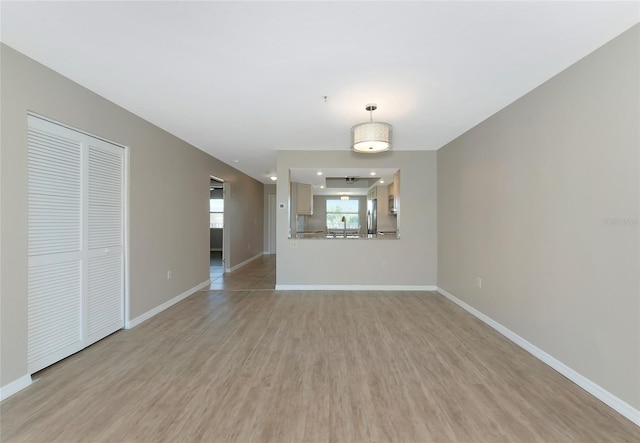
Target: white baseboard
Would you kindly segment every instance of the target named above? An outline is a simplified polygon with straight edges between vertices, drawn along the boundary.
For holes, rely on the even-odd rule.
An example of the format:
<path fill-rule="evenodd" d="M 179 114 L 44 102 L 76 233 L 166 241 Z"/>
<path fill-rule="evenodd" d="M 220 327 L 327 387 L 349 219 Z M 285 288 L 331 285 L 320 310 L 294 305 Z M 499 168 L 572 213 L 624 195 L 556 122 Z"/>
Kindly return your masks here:
<path fill-rule="evenodd" d="M 362 290 L 373 291 L 436 291 L 438 286 L 424 285 L 276 285 L 275 289 L 284 291 L 295 290 L 301 290 L 312 291 L 316 290 L 339 291 L 358 291 Z"/>
<path fill-rule="evenodd" d="M 183 300 L 198 291 L 210 285 L 210 280 L 206 280 L 206 281 L 184 292 L 179 295 L 135 318 L 125 322 L 125 329 L 130 329 L 149 319 L 177 303 Z"/>
<path fill-rule="evenodd" d="M 466 303 L 456 297 L 442 288 L 437 288 L 437 291 L 442 295 L 494 329 L 513 342 L 543 362 L 610 407 L 638 426 L 640 426 L 640 411 L 580 374 L 566 365 L 502 325 Z"/>
<path fill-rule="evenodd" d="M 2 401 L 18 392 L 27 387 L 32 383 L 31 375 L 26 375 L 0 388 L 0 401 Z"/>
<path fill-rule="evenodd" d="M 224 272 L 229 273 L 234 271 L 249 263 L 254 260 L 260 258 L 263 254 L 264 253 L 260 253 L 238 264 L 227 270 Z"/>

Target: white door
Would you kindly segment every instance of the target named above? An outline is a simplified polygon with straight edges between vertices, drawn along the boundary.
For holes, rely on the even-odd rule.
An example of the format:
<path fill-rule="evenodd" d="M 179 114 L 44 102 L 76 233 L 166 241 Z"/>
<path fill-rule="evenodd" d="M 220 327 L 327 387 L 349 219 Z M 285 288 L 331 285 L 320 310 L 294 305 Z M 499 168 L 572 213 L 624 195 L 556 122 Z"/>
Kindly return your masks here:
<path fill-rule="evenodd" d="M 28 279 L 28 371 L 33 373 L 77 351 L 123 327 L 124 321 L 124 265 L 123 234 L 124 148 L 33 116 L 28 116 L 28 149 L 29 186 L 28 191 L 28 234 L 29 256 Z"/>
<path fill-rule="evenodd" d="M 124 149 L 96 139 L 88 139 L 87 244 L 87 335 L 88 345 L 123 327 L 124 310 L 123 235 L 123 195 Z"/>

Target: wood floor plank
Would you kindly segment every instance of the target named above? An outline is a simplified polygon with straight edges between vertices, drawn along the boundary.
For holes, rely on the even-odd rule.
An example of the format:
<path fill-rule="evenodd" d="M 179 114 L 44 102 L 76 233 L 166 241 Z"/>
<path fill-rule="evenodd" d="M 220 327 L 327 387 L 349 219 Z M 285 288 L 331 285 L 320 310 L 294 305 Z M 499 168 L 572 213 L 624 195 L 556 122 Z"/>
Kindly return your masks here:
<path fill-rule="evenodd" d="M 199 292 L 131 330 L 122 330 L 33 376 L 38 381 L 0 404 L 0 441 L 5 442 L 493 442 L 640 442 L 640 429 L 547 366 L 447 300 L 434 292 L 300 291 L 281 292 L 273 290 L 274 257 L 255 260 L 217 283 L 220 288 Z"/>

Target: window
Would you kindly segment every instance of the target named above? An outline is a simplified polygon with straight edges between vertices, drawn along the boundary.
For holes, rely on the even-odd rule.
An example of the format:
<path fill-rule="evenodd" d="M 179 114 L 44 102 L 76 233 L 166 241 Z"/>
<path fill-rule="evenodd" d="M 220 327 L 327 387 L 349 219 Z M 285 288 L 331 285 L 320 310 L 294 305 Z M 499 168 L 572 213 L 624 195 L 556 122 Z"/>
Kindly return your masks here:
<path fill-rule="evenodd" d="M 328 230 L 345 229 L 345 222 L 341 219 L 345 219 L 347 229 L 359 229 L 360 225 L 359 218 L 359 200 L 326 200 L 326 226 Z"/>
<path fill-rule="evenodd" d="M 210 199 L 210 228 L 223 228 L 224 199 Z"/>

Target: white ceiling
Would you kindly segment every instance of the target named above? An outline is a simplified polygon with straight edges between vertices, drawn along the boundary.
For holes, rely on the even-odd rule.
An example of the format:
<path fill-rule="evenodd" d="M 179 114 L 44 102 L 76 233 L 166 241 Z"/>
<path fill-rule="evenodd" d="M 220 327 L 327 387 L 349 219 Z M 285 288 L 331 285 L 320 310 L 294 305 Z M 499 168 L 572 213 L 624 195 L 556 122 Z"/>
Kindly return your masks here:
<path fill-rule="evenodd" d="M 545 1 L 523 2 L 336 2 L 148 1 L 136 2 L 1 2 L 1 41 L 264 183 L 271 183 L 269 176 L 276 168 L 276 150 L 349 150 L 350 127 L 370 118 L 364 107 L 370 101 L 379 104 L 373 118 L 393 124 L 395 150 L 436 150 L 453 139 L 640 21 L 640 6 L 636 1 L 566 2 Z"/>

